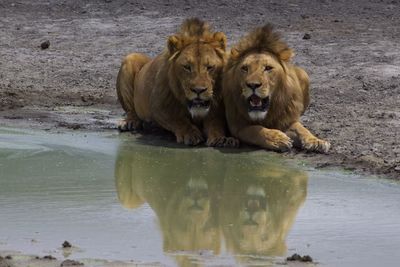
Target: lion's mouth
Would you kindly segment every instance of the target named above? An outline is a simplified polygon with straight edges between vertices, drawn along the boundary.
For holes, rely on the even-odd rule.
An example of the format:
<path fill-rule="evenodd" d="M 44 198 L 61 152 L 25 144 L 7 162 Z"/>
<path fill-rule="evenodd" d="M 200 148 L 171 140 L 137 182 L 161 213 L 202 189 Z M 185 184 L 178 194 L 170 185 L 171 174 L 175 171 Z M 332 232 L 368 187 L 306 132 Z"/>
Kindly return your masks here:
<path fill-rule="evenodd" d="M 254 94 L 248 98 L 249 110 L 250 111 L 260 111 L 264 112 L 268 109 L 269 105 L 269 97 L 267 96 L 266 98 L 262 98 Z"/>
<path fill-rule="evenodd" d="M 189 109 L 195 108 L 199 108 L 208 109 L 210 107 L 210 103 L 212 103 L 208 100 L 204 100 L 199 98 L 194 98 L 196 99 L 189 100 L 187 105 Z"/>

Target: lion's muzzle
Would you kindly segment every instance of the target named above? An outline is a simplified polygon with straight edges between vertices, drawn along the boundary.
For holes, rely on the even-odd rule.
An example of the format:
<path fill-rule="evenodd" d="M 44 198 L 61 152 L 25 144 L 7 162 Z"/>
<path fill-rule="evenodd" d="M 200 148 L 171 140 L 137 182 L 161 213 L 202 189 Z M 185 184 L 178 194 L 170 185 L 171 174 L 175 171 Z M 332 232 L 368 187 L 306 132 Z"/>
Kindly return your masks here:
<path fill-rule="evenodd" d="M 255 111 L 259 111 L 263 112 L 267 111 L 267 110 L 269 106 L 269 97 L 262 98 L 255 94 L 252 94 L 248 99 L 248 104 L 249 112 Z"/>
<path fill-rule="evenodd" d="M 190 100 L 188 100 L 187 105 L 189 111 L 192 117 L 202 118 L 206 116 L 208 113 L 210 109 L 211 101 L 209 100 L 204 100 L 198 97 L 197 98 Z"/>
<path fill-rule="evenodd" d="M 208 109 L 210 106 L 211 101 L 209 100 L 205 100 L 198 98 L 194 98 L 196 99 L 190 100 L 188 102 L 188 107 L 189 109 L 196 108 L 201 108 Z"/>

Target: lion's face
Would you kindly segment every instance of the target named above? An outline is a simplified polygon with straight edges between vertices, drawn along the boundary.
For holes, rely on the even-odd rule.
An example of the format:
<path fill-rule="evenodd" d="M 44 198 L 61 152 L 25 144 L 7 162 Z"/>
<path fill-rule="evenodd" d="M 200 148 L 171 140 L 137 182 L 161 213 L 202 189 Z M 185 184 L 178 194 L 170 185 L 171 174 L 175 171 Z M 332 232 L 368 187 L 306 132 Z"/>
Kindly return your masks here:
<path fill-rule="evenodd" d="M 197 179 L 190 179 L 185 187 L 183 196 L 181 196 L 179 206 L 176 211 L 179 218 L 183 221 L 189 224 L 205 224 L 205 221 L 209 218 L 210 214 L 210 199 L 208 186 L 205 180 Z"/>
<path fill-rule="evenodd" d="M 243 58 L 237 68 L 237 74 L 239 78 L 241 91 L 244 101 L 248 109 L 249 116 L 253 121 L 262 120 L 266 117 L 270 103 L 271 97 L 283 72 L 283 67 L 273 55 L 265 53 L 258 53 L 256 54 L 251 54 Z"/>
<path fill-rule="evenodd" d="M 176 60 L 176 73 L 180 84 L 179 89 L 183 91 L 182 93 L 185 97 L 187 107 L 193 118 L 194 117 L 203 117 L 208 113 L 212 99 L 217 76 L 223 64 L 222 60 L 211 46 L 203 44 L 203 45 L 194 44 L 185 48 Z"/>
<path fill-rule="evenodd" d="M 192 117 L 202 117 L 206 116 L 210 108 L 211 103 L 215 94 L 215 90 L 216 82 L 219 77 L 225 62 L 225 54 L 226 38 L 223 33 L 219 32 L 209 35 L 207 41 L 187 39 L 181 36 L 171 36 L 168 41 L 168 46 L 171 56 L 173 76 L 177 79 L 176 84 L 173 88 L 175 96 L 184 104 L 186 105 Z"/>
<path fill-rule="evenodd" d="M 273 216 L 269 207 L 265 190 L 261 187 L 254 185 L 250 185 L 246 191 L 246 195 L 243 197 L 241 205 L 239 208 L 239 213 L 238 220 L 236 225 L 240 242 L 240 250 L 246 252 L 254 252 L 259 253 L 262 251 L 268 250 L 280 245 L 279 235 L 273 222 Z"/>
<path fill-rule="evenodd" d="M 164 199 L 165 204 L 166 216 L 159 218 L 162 223 L 164 232 L 164 248 L 171 251 L 184 250 L 191 250 L 208 249 L 217 250 L 218 244 L 218 240 L 217 229 L 215 225 L 215 219 L 212 214 L 210 189 L 206 180 L 196 178 L 192 178 L 181 187 L 177 186 L 177 190 L 171 194 L 171 198 L 168 202 Z"/>

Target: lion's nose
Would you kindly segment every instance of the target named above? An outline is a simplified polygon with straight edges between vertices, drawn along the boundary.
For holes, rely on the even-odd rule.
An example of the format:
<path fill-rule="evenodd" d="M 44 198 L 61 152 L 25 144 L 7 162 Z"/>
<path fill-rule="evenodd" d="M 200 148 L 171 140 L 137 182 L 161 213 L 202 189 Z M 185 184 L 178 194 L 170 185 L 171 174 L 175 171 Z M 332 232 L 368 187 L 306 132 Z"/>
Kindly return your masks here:
<path fill-rule="evenodd" d="M 197 94 L 199 95 L 207 90 L 207 87 L 193 87 L 195 88 L 191 88 L 191 92 L 192 91 Z"/>
<path fill-rule="evenodd" d="M 255 90 L 260 87 L 261 87 L 262 84 L 258 82 L 247 82 L 246 84 L 250 89 Z"/>

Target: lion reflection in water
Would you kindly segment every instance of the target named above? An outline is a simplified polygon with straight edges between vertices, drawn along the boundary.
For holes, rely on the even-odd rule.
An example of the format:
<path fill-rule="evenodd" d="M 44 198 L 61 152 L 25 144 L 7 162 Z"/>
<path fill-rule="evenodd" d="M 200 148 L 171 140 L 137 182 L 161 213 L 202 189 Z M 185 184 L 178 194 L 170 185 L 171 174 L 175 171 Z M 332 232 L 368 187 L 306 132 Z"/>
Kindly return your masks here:
<path fill-rule="evenodd" d="M 218 184 L 222 180 L 207 176 L 209 169 L 202 168 L 205 158 L 191 157 L 193 151 L 182 151 L 176 152 L 172 150 L 155 153 L 148 148 L 138 151 L 135 147 L 135 153 L 130 150 L 120 150 L 117 159 L 115 173 L 119 200 L 125 208 L 137 208 L 146 201 L 157 215 L 163 237 L 163 251 L 181 251 L 212 250 L 219 254 L 220 244 L 219 229 L 217 221 L 217 213 L 216 200 Z M 214 169 L 214 164 L 208 161 L 207 165 L 210 169 Z"/>
<path fill-rule="evenodd" d="M 216 255 L 220 254 L 223 241 L 227 250 L 236 255 L 245 255 L 276 256 L 285 254 L 286 250 L 285 239 L 306 196 L 307 178 L 306 174 L 297 170 L 283 170 L 278 166 L 264 161 L 256 163 L 247 157 L 232 155 L 223 156 L 212 151 L 190 151 L 169 149 L 162 151 L 156 148 L 132 149 L 121 147 L 118 154 L 115 167 L 116 184 L 120 203 L 127 208 L 136 208 L 147 202 L 157 215 L 163 238 L 163 248 L 165 252 L 189 252 L 189 254 L 174 256 L 180 266 L 191 266 L 191 252 L 209 250 Z M 245 260 L 240 256 L 239 261 Z"/>
<path fill-rule="evenodd" d="M 227 249 L 234 254 L 248 255 L 277 256 L 283 256 L 286 252 L 286 246 L 285 239 L 295 219 L 298 210 L 304 201 L 306 196 L 307 184 L 308 179 L 305 173 L 293 170 L 281 170 L 282 166 L 265 166 L 264 169 L 260 163 L 260 166 L 253 166 L 247 169 L 242 169 L 232 168 L 227 171 L 221 203 L 219 204 L 220 208 L 220 222 Z"/>

